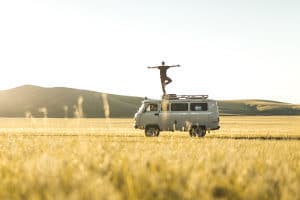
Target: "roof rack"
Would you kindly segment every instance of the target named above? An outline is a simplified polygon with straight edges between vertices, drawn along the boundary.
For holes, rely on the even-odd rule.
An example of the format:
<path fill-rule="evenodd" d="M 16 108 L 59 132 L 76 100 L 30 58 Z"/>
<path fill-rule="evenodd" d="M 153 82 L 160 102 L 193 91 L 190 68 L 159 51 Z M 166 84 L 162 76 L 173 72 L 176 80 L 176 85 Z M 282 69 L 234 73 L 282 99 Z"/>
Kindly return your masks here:
<path fill-rule="evenodd" d="M 187 99 L 207 99 L 208 97 L 208 95 L 182 95 L 170 94 L 166 94 L 168 95 L 164 95 L 163 94 L 162 99 L 171 100 Z"/>

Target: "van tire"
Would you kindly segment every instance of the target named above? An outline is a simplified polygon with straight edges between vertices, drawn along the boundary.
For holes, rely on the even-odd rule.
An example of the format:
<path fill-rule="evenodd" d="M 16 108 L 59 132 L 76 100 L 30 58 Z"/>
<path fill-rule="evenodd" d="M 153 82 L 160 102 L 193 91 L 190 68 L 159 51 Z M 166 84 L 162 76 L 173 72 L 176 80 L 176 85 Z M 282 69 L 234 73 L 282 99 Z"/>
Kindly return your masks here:
<path fill-rule="evenodd" d="M 199 127 L 200 131 L 198 135 L 198 137 L 204 137 L 206 135 L 206 131 L 205 127 L 200 127 L 200 129 Z"/>
<path fill-rule="evenodd" d="M 196 137 L 196 136 L 200 137 L 204 137 L 206 135 L 206 131 L 205 127 L 198 127 L 194 126 L 196 127 L 192 127 L 189 132 L 190 136 L 192 137 Z"/>
<path fill-rule="evenodd" d="M 145 129 L 145 136 L 148 137 L 153 137 L 157 136 L 155 137 L 159 136 L 160 131 L 158 127 L 156 126 L 147 126 Z"/>
<path fill-rule="evenodd" d="M 191 137 L 196 137 L 196 133 L 195 129 L 197 128 L 192 127 L 189 131 L 190 138 Z"/>

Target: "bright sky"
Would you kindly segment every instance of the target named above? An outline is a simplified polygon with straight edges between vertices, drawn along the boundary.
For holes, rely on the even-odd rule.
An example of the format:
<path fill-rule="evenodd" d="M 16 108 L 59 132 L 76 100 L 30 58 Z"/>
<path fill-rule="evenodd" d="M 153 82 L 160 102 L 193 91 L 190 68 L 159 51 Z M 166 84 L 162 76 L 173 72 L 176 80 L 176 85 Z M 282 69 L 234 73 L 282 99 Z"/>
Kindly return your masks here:
<path fill-rule="evenodd" d="M 2 0 L 0 6 L 0 89 L 6 89 L 26 84 L 31 84 L 49 87 L 61 86 L 93 90 L 104 92 L 127 95 L 157 97 L 161 95 L 161 90 L 158 70 L 145 68 L 148 66 L 159 65 L 163 59 L 169 65 L 180 64 L 182 68 L 171 68 L 167 74 L 174 80 L 167 88 L 167 93 L 188 94 L 206 94 L 215 99 L 268 99 L 296 103 L 300 103 L 299 80 L 300 68 L 300 1 L 286 0 L 205 0 L 101 0 Z"/>

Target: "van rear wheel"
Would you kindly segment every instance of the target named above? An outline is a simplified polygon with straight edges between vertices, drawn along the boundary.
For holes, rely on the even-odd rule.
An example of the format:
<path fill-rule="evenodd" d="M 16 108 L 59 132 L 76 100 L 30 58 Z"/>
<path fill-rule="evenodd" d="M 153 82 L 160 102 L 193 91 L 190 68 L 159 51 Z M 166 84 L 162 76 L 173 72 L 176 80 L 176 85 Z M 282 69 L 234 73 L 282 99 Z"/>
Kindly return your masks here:
<path fill-rule="evenodd" d="M 191 128 L 189 132 L 191 138 L 192 137 L 196 137 L 196 132 L 195 128 Z"/>
<path fill-rule="evenodd" d="M 145 136 L 149 137 L 158 136 L 159 136 L 160 131 L 158 127 L 156 126 L 148 126 L 147 128 L 146 126 L 145 132 Z"/>
<path fill-rule="evenodd" d="M 206 134 L 206 129 L 203 127 L 192 127 L 190 131 L 189 132 L 190 136 L 192 137 L 196 137 L 196 136 L 200 137 L 204 137 Z"/>

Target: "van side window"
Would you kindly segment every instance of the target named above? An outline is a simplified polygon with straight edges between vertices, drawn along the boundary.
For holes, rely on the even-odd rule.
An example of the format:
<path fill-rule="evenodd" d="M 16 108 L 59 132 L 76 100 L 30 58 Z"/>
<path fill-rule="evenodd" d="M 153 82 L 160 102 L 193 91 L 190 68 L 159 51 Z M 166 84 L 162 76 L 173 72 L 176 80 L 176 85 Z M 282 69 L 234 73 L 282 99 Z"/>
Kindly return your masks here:
<path fill-rule="evenodd" d="M 171 111 L 188 111 L 188 103 L 172 103 L 171 106 Z"/>
<path fill-rule="evenodd" d="M 158 111 L 158 106 L 159 105 L 155 104 L 151 103 L 153 104 L 148 104 L 148 105 L 145 110 L 145 112 L 153 112 Z"/>
<path fill-rule="evenodd" d="M 190 106 L 190 110 L 193 111 L 207 111 L 208 109 L 208 104 L 206 103 L 191 103 Z"/>

